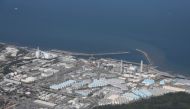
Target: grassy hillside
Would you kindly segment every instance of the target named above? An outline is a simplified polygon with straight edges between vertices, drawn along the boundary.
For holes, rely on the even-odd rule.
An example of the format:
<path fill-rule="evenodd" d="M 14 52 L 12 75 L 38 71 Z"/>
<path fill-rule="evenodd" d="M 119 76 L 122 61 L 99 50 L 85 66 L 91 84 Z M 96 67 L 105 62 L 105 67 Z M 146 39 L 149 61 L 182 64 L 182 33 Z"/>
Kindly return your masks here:
<path fill-rule="evenodd" d="M 134 103 L 124 105 L 110 106 L 112 105 L 107 106 L 97 107 L 93 109 L 190 109 L 190 94 L 179 92 L 181 93 L 171 93 L 161 96 L 157 97 L 153 97 L 149 99 L 143 100 L 138 101 Z"/>

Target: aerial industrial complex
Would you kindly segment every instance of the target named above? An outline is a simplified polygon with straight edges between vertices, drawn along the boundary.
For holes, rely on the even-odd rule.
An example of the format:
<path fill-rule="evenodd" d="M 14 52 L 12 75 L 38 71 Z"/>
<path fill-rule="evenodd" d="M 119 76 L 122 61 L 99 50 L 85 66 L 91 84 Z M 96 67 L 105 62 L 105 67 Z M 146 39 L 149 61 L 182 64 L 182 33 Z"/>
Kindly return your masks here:
<path fill-rule="evenodd" d="M 158 70 L 151 65 L 143 64 L 143 61 L 139 60 L 139 63 L 135 63 L 119 60 L 105 58 L 95 59 L 97 58 L 87 59 L 74 56 L 70 53 L 57 50 L 43 51 L 38 48 L 37 49 L 33 49 L 25 47 L 19 47 L 2 43 L 0 45 L 0 108 L 9 109 L 91 109 L 97 106 L 108 105 L 125 104 L 137 101 L 137 100 L 144 99 L 154 96 L 158 96 L 173 92 L 185 92 L 190 93 L 190 80 L 187 78 L 180 77 L 163 72 Z"/>

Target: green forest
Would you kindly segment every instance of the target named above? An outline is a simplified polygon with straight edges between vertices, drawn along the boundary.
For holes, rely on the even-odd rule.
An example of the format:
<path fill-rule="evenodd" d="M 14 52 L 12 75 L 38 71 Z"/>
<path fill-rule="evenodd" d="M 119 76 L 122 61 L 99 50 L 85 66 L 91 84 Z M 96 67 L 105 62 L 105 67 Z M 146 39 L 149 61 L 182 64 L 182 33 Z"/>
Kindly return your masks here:
<path fill-rule="evenodd" d="M 128 104 L 119 105 L 113 106 L 111 105 L 99 107 L 95 107 L 94 109 L 190 109 L 190 94 L 185 93 L 181 92 L 177 93 L 172 93 L 166 94 L 162 96 L 156 97 L 152 97 L 148 99 L 143 99 L 136 102 L 135 102 Z"/>

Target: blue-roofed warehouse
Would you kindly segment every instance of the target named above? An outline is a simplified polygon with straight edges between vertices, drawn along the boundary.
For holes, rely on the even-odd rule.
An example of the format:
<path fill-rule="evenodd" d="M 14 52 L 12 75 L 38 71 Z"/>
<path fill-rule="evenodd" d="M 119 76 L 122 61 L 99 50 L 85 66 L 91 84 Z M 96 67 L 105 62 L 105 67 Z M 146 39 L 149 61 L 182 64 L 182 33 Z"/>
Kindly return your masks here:
<path fill-rule="evenodd" d="M 146 85 L 147 86 L 154 84 L 156 82 L 152 79 L 145 79 L 142 83 Z"/>

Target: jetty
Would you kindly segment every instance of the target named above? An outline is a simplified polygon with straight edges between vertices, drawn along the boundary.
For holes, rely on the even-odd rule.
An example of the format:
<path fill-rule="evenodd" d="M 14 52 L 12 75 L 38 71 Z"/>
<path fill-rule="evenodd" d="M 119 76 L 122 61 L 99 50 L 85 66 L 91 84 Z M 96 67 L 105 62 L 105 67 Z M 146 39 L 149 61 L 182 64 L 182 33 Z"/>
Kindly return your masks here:
<path fill-rule="evenodd" d="M 112 52 L 110 53 L 71 53 L 71 55 L 76 56 L 101 56 L 114 55 L 127 54 L 130 52 Z"/>
<path fill-rule="evenodd" d="M 102 56 L 115 55 L 127 54 L 130 53 L 126 51 L 120 52 L 114 52 L 100 53 L 86 53 L 72 52 L 67 51 L 55 50 L 50 50 L 53 52 L 65 54 L 75 56 Z"/>
<path fill-rule="evenodd" d="M 137 51 L 144 55 L 146 59 L 150 65 L 154 65 L 153 64 L 148 54 L 148 53 L 145 52 L 145 51 L 138 49 L 135 50 Z"/>

